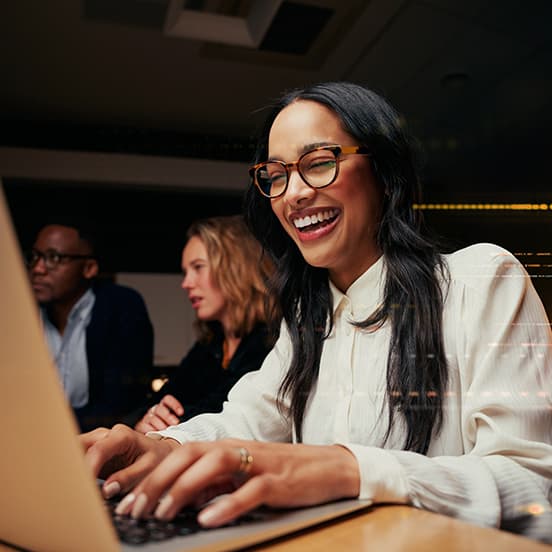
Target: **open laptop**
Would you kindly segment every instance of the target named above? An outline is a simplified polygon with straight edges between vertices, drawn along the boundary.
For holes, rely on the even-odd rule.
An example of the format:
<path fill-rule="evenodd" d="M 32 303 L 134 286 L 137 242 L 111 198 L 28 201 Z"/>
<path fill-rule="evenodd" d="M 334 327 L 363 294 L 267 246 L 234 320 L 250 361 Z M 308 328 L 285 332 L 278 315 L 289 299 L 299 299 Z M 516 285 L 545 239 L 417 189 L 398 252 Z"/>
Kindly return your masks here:
<path fill-rule="evenodd" d="M 369 507 L 369 503 L 357 500 L 346 500 L 310 508 L 268 512 L 248 522 L 235 526 L 206 530 L 157 542 L 134 545 L 120 543 L 96 482 L 86 464 L 77 437 L 77 426 L 65 397 L 42 333 L 37 310 L 0 183 L 0 385 L 1 429 L 0 444 L 0 550 L 19 550 L 69 552 L 111 552 L 119 551 L 168 552 L 184 550 L 216 551 L 237 549 L 261 543 Z"/>

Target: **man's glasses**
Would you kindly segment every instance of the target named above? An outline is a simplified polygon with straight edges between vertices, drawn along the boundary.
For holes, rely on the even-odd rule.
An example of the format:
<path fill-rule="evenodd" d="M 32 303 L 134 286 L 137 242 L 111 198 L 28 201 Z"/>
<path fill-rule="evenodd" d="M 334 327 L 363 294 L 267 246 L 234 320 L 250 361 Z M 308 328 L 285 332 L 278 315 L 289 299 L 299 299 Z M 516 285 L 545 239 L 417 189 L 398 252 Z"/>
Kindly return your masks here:
<path fill-rule="evenodd" d="M 44 252 L 34 249 L 26 253 L 26 263 L 28 268 L 30 269 L 34 268 L 41 258 L 42 259 L 47 269 L 54 270 L 64 261 L 83 259 L 88 259 L 95 258 L 91 255 L 73 254 L 61 253 L 55 250 L 50 249 Z"/>
<path fill-rule="evenodd" d="M 315 148 L 302 154 L 296 162 L 286 163 L 276 160 L 259 163 L 249 169 L 249 174 L 262 195 L 272 199 L 283 195 L 287 188 L 292 167 L 296 167 L 299 174 L 305 183 L 311 187 L 317 189 L 326 187 L 333 183 L 337 177 L 339 170 L 340 156 L 346 154 L 369 155 L 369 150 L 363 146 L 350 146 L 328 145 Z"/>

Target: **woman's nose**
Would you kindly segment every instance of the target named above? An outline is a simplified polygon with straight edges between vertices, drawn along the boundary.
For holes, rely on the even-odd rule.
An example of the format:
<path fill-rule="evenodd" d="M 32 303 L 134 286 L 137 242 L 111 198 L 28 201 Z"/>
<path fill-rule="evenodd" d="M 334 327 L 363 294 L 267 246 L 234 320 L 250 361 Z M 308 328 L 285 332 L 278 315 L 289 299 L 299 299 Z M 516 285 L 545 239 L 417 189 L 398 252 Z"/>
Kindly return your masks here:
<path fill-rule="evenodd" d="M 291 170 L 289 176 L 288 185 L 284 197 L 286 202 L 291 205 L 297 205 L 306 200 L 312 199 L 316 194 L 316 190 L 307 184 L 303 179 L 297 170 Z"/>
<path fill-rule="evenodd" d="M 185 290 L 191 288 L 190 277 L 191 276 L 187 275 L 183 277 L 181 284 L 181 288 Z"/>

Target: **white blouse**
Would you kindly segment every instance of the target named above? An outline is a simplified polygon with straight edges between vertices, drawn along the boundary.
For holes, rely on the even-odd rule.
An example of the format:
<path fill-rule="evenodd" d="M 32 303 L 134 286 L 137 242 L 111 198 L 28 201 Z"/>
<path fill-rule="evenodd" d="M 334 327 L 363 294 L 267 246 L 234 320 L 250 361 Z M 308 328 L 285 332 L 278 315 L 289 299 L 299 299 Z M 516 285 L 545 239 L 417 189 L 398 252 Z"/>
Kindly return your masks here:
<path fill-rule="evenodd" d="M 449 367 L 449 386 L 444 398 L 444 424 L 440 433 L 433 437 L 427 456 L 401 450 L 405 433 L 398 417 L 388 442 L 382 444 L 387 425 L 386 394 L 386 373 L 390 331 L 389 323 L 373 333 L 355 328 L 350 321 L 366 319 L 382 300 L 385 272 L 383 257 L 342 293 L 331 285 L 334 302 L 334 329 L 323 345 L 319 376 L 306 409 L 303 428 L 304 444 L 342 444 L 351 450 L 359 463 L 361 479 L 360 498 L 381 502 L 407 503 L 483 525 L 501 527 L 552 543 L 552 397 L 552 336 L 547 316 L 524 268 L 509 252 L 490 244 L 478 244 L 446 256 L 451 280 L 445 291 L 443 335 Z M 279 338 L 260 370 L 246 374 L 231 391 L 221 414 L 204 414 L 158 433 L 185 442 L 191 440 L 213 440 L 229 437 L 281 442 L 294 441 L 291 423 L 277 409 L 278 388 L 291 359 L 291 343 L 284 325 Z"/>

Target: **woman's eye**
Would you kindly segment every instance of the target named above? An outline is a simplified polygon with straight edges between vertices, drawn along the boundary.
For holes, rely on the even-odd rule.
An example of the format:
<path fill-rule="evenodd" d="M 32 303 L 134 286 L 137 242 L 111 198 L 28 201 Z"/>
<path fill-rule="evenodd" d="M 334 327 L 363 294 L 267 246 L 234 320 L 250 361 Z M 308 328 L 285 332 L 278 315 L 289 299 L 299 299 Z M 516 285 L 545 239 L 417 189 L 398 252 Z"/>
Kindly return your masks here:
<path fill-rule="evenodd" d="M 286 175 L 285 171 L 276 170 L 268 172 L 268 178 L 269 178 L 271 182 L 277 182 L 282 179 L 286 177 Z"/>
<path fill-rule="evenodd" d="M 320 158 L 319 159 L 315 159 L 309 162 L 306 170 L 311 171 L 321 171 L 334 168 L 335 166 L 335 158 Z"/>

